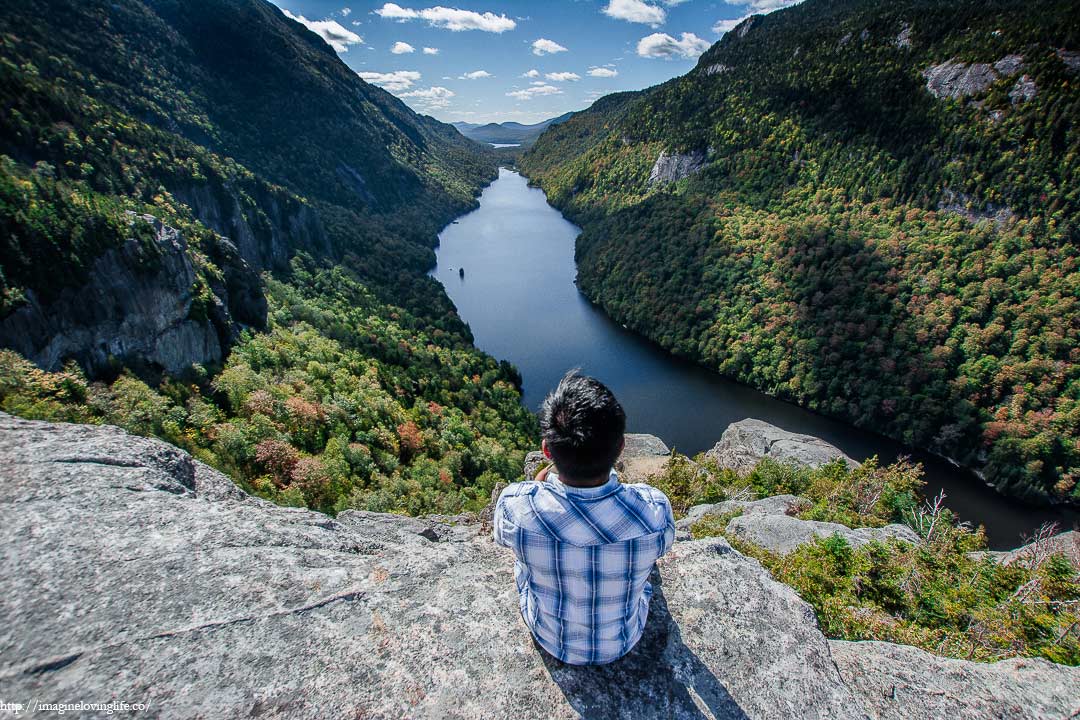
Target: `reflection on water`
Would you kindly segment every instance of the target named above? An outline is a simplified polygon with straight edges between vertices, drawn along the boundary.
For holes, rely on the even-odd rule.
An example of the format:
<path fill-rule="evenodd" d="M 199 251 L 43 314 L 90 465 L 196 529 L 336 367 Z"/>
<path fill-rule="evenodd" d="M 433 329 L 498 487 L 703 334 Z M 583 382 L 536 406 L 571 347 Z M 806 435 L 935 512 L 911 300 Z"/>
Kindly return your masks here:
<path fill-rule="evenodd" d="M 993 547 L 1014 547 L 1021 537 L 1048 519 L 1072 527 L 1080 518 L 1076 511 L 1026 508 L 1004 498 L 968 474 L 927 453 L 909 450 L 890 440 L 820 416 L 725 379 L 694 364 L 672 356 L 609 319 L 579 293 L 575 285 L 574 241 L 580 230 L 547 203 L 541 190 L 529 187 L 521 175 L 504 169 L 482 196 L 480 207 L 442 231 L 435 276 L 441 281 L 475 336 L 476 345 L 497 358 L 508 360 L 520 369 L 524 383 L 524 402 L 534 410 L 551 387 L 570 368 L 579 367 L 612 387 L 627 411 L 629 431 L 655 434 L 677 450 L 692 455 L 711 447 L 730 423 L 749 417 L 762 419 L 785 429 L 822 437 L 858 460 L 876 454 L 885 464 L 904 454 L 925 465 L 929 494 L 945 488 L 949 505 L 968 521 L 985 524 Z"/>

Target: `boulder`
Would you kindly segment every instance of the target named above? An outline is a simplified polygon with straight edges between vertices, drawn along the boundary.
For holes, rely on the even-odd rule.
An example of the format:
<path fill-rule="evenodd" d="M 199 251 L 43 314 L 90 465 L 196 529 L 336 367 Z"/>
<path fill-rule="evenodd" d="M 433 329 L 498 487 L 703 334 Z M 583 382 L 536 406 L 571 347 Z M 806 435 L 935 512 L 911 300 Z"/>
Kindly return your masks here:
<path fill-rule="evenodd" d="M 761 420 L 745 419 L 728 426 L 718 443 L 705 456 L 714 460 L 722 467 L 732 469 L 742 473 L 748 472 L 761 460 L 767 457 L 780 462 L 788 462 L 815 468 L 839 458 L 844 459 L 850 467 L 858 467 L 859 463 L 846 455 L 836 447 L 817 437 L 789 432 Z"/>
<path fill-rule="evenodd" d="M 883 541 L 894 539 L 917 544 L 921 538 L 907 525 L 893 524 L 878 528 L 851 528 L 835 523 L 805 520 L 781 514 L 752 513 L 733 518 L 726 527 L 726 532 L 740 539 L 755 544 L 781 556 L 796 550 L 799 546 L 813 542 L 817 538 L 826 538 L 836 534 L 842 536 L 852 547 L 860 547 L 876 540 Z"/>
<path fill-rule="evenodd" d="M 812 503 L 808 499 L 786 494 L 767 497 L 759 500 L 747 501 L 732 500 L 713 504 L 704 504 L 691 507 L 685 516 L 676 522 L 676 528 L 688 530 L 694 524 L 703 518 L 722 516 L 733 512 L 740 511 L 744 514 L 760 513 L 765 514 L 794 515 L 810 507 Z"/>
<path fill-rule="evenodd" d="M 426 520 L 352 511 L 333 518 L 303 509 L 279 507 L 243 494 L 225 477 L 161 441 L 134 437 L 116 428 L 31 422 L 0 415 L 0 670 L 5 695 L 67 702 L 115 700 L 148 703 L 150 717 L 438 718 L 863 718 L 858 700 L 842 681 L 809 604 L 720 539 L 677 544 L 658 564 L 649 621 L 643 639 L 628 656 L 606 667 L 564 666 L 538 650 L 520 619 L 510 551 L 495 546 L 478 525 L 451 526 Z"/>
<path fill-rule="evenodd" d="M 671 452 L 667 445 L 656 435 L 628 433 L 624 436 L 625 444 L 620 459 L 627 459 L 641 457 L 669 456 Z"/>
<path fill-rule="evenodd" d="M 937 656 L 914 647 L 880 642 L 850 642 L 831 640 L 830 646 L 841 675 L 853 690 L 863 699 L 869 716 L 877 720 L 981 720 L 993 718 L 1061 719 L 1075 717 L 1080 708 L 1080 669 L 1058 665 L 1041 659 L 1016 658 L 993 663 L 976 663 Z"/>
<path fill-rule="evenodd" d="M 622 480 L 627 483 L 635 483 L 648 482 L 650 477 L 664 470 L 672 452 L 661 439 L 653 435 L 627 433 L 625 437 L 626 444 L 622 453 L 615 463 L 615 468 L 619 473 Z"/>

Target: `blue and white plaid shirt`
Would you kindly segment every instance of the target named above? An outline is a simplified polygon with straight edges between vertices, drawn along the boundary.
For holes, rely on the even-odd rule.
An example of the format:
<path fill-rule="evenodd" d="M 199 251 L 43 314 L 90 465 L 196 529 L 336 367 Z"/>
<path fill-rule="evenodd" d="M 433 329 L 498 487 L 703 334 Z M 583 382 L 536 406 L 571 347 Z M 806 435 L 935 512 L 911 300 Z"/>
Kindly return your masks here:
<path fill-rule="evenodd" d="M 563 485 L 552 471 L 545 482 L 529 481 L 512 484 L 499 496 L 494 515 L 494 541 L 515 551 L 515 578 L 520 597 L 520 613 L 539 644 L 559 660 L 576 665 L 608 663 L 624 655 L 638 642 L 645 626 L 652 589 L 647 579 L 656 560 L 670 549 L 674 539 L 674 521 L 670 503 L 662 492 L 645 484 L 623 485 L 614 470 L 605 484 L 587 489 Z"/>

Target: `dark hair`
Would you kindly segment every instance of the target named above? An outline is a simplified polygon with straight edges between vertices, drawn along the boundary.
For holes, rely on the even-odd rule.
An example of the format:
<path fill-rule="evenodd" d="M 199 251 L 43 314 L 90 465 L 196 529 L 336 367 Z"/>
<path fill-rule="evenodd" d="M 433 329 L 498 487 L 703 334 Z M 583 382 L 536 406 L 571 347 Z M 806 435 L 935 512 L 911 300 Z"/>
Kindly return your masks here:
<path fill-rule="evenodd" d="M 544 399 L 539 416 L 542 437 L 546 441 L 558 471 L 575 480 L 586 480 L 598 477 L 610 470 L 621 450 L 625 428 L 625 412 L 611 391 L 599 381 L 573 370 L 564 376 L 557 387 Z"/>

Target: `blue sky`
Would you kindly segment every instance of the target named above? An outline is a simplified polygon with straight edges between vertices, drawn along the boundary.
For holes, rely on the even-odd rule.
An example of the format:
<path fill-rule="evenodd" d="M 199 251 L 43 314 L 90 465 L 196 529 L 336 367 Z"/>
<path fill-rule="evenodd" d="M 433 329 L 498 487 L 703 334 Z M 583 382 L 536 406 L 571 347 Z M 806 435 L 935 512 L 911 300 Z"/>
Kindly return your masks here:
<path fill-rule="evenodd" d="M 396 3 L 343 0 L 273 0 L 277 6 L 327 40 L 344 62 L 366 79 L 392 92 L 416 110 L 448 122 L 537 121 L 587 107 L 596 98 L 612 92 L 644 88 L 682 74 L 694 67 L 697 57 L 742 17 L 794 4 L 791 0 L 462 0 L 462 4 L 400 0 Z"/>

